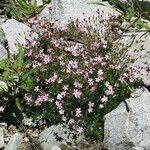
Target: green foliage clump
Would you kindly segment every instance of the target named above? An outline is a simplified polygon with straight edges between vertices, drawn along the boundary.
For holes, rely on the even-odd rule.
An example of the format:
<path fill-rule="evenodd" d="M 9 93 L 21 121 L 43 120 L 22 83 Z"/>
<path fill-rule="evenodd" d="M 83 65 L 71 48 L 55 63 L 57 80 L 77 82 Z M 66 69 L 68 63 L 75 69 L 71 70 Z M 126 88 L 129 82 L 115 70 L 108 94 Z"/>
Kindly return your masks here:
<path fill-rule="evenodd" d="M 2 3 L 0 4 L 2 11 L 1 9 L 1 14 L 5 15 L 9 18 L 15 18 L 15 19 L 23 21 L 38 14 L 38 13 L 42 11 L 42 10 L 46 4 L 50 3 L 51 0 L 43 0 L 43 4 L 42 5 L 38 5 L 36 0 L 13 0 L 9 1 L 5 0 L 2 0 Z"/>
<path fill-rule="evenodd" d="M 150 2 L 145 0 L 146 1 L 142 0 L 127 0 L 127 2 L 123 2 L 119 0 L 107 0 L 111 5 L 115 6 L 115 8 L 117 8 L 122 14 L 122 15 L 127 22 L 129 22 L 132 27 L 139 29 L 143 28 L 144 29 L 149 32 L 150 30 L 150 26 L 148 24 L 149 19 L 150 21 Z M 106 0 L 102 0 L 105 1 L 106 1 Z M 147 19 L 148 21 L 146 21 Z"/>

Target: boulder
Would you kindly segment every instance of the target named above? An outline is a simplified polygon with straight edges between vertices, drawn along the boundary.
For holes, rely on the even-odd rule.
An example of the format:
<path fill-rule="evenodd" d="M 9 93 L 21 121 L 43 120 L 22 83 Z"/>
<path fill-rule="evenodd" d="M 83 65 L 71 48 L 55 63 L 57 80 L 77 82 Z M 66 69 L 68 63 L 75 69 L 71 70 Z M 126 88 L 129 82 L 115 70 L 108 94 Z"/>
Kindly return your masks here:
<path fill-rule="evenodd" d="M 7 51 L 4 46 L 0 44 L 0 60 L 4 59 L 8 57 L 8 55 Z"/>
<path fill-rule="evenodd" d="M 112 6 L 107 3 L 109 2 L 102 2 L 102 5 L 93 3 L 92 1 L 84 0 L 52 0 L 50 4 L 40 13 L 38 17 L 41 18 L 45 18 L 51 20 L 58 20 L 58 26 L 66 26 L 70 20 L 70 19 L 75 21 L 77 18 L 79 21 L 83 21 L 83 19 L 91 17 L 92 19 L 93 15 L 96 15 L 97 10 L 99 10 L 102 15 L 107 18 L 108 14 L 112 13 L 119 14 L 118 12 L 114 10 Z"/>
<path fill-rule="evenodd" d="M 65 125 L 54 125 L 46 129 L 41 133 L 39 137 L 39 141 L 44 150 L 50 150 L 55 148 L 59 149 L 58 147 L 62 144 L 66 145 L 68 143 L 72 143 L 76 141 L 77 142 L 81 141 L 84 138 L 82 134 L 82 136 L 78 136 L 75 138 L 76 133 L 72 131 Z"/>
<path fill-rule="evenodd" d="M 21 145 L 21 144 L 23 140 L 23 135 L 19 133 L 15 133 L 15 134 L 11 136 L 10 140 L 7 145 L 6 145 L 4 150 L 18 150 Z"/>
<path fill-rule="evenodd" d="M 1 150 L 4 146 L 5 145 L 4 140 L 4 135 L 3 130 L 0 126 L 0 148 Z"/>
<path fill-rule="evenodd" d="M 7 45 L 7 41 L 4 33 L 1 27 L 0 28 L 0 60 L 3 59 L 7 58 L 8 56 L 7 47 L 6 47 Z M 1 26 L 1 22 L 0 24 Z"/>
<path fill-rule="evenodd" d="M 31 31 L 31 28 L 28 26 L 15 20 L 16 19 L 8 19 L 6 22 L 1 25 L 0 26 L 2 28 L 7 40 L 8 44 L 9 55 L 11 56 L 15 55 L 18 51 L 18 43 L 22 44 L 24 45 L 26 40 L 25 39 L 26 37 L 30 39 L 36 38 L 37 36 L 36 34 L 32 34 L 32 37 L 29 36 L 29 32 Z"/>
<path fill-rule="evenodd" d="M 0 25 L 4 23 L 5 19 L 4 19 L 0 17 Z"/>
<path fill-rule="evenodd" d="M 147 90 L 143 90 L 143 92 L 139 92 L 137 96 L 137 92 L 133 93 L 132 97 L 126 100 L 127 103 L 129 108 L 129 112 L 127 111 L 125 103 L 123 102 L 114 110 L 111 112 L 105 115 L 104 120 L 105 120 L 104 127 L 104 145 L 110 150 L 149 150 L 150 148 L 150 98 L 150 94 Z"/>
<path fill-rule="evenodd" d="M 136 68 L 137 72 L 137 76 L 139 76 L 143 81 L 145 85 L 149 86 L 150 84 L 150 70 L 149 72 L 150 66 L 150 48 L 149 50 L 150 44 L 150 35 L 145 33 L 144 31 L 138 32 L 134 30 L 132 31 L 128 31 L 128 32 L 123 34 L 123 37 L 121 41 L 124 45 L 128 45 L 129 46 L 127 54 L 129 54 L 131 57 L 136 59 L 136 61 L 130 64 L 131 69 L 132 68 Z M 148 69 L 143 69 L 146 68 Z"/>
<path fill-rule="evenodd" d="M 50 150 L 61 150 L 61 148 L 57 146 L 53 146 Z"/>

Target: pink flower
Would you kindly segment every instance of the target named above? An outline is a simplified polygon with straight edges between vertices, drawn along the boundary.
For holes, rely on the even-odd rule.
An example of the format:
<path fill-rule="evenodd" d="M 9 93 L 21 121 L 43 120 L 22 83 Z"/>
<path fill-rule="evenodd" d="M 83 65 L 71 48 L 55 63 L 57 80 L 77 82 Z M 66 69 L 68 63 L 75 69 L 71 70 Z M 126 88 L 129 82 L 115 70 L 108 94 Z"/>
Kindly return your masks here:
<path fill-rule="evenodd" d="M 83 132 L 83 128 L 82 127 L 78 127 L 77 130 L 78 134 L 82 134 Z"/>
<path fill-rule="evenodd" d="M 63 87 L 64 92 L 65 91 L 69 90 L 68 89 L 68 85 L 66 86 L 65 84 Z"/>
<path fill-rule="evenodd" d="M 36 19 L 36 17 L 31 17 L 33 18 L 29 18 L 28 21 L 30 24 L 33 24 Z"/>
<path fill-rule="evenodd" d="M 30 102 L 32 102 L 32 97 L 30 96 L 25 95 L 25 101 Z"/>
<path fill-rule="evenodd" d="M 62 83 L 63 81 L 63 79 L 59 78 L 58 80 L 58 84 Z"/>
<path fill-rule="evenodd" d="M 28 50 L 26 54 L 24 55 L 30 57 L 32 54 L 32 50 Z"/>
<path fill-rule="evenodd" d="M 35 60 L 32 62 L 32 67 L 35 68 L 42 65 L 42 64 Z"/>
<path fill-rule="evenodd" d="M 95 79 L 96 82 L 99 82 L 105 79 L 102 77 L 98 77 L 96 78 Z"/>
<path fill-rule="evenodd" d="M 60 27 L 59 30 L 60 32 L 64 32 L 68 29 L 65 27 Z"/>
<path fill-rule="evenodd" d="M 114 93 L 113 87 L 108 83 L 110 82 L 106 82 L 105 84 L 107 88 L 107 90 L 105 92 L 106 95 L 113 95 Z"/>
<path fill-rule="evenodd" d="M 78 66 L 78 62 L 76 61 L 70 60 L 72 61 L 69 61 L 68 67 L 74 69 L 76 69 Z"/>
<path fill-rule="evenodd" d="M 75 120 L 71 118 L 68 123 L 69 124 L 74 124 Z"/>
<path fill-rule="evenodd" d="M 75 115 L 76 117 L 80 117 L 81 115 L 81 108 L 76 108 L 76 114 Z"/>
<path fill-rule="evenodd" d="M 55 48 L 58 48 L 60 45 L 60 41 L 56 40 L 53 39 L 52 42 Z"/>
<path fill-rule="evenodd" d="M 99 107 L 102 108 L 105 106 L 102 104 L 100 104 Z"/>
<path fill-rule="evenodd" d="M 66 92 L 61 92 L 61 93 L 57 95 L 57 99 L 59 100 L 63 99 L 66 95 Z"/>
<path fill-rule="evenodd" d="M 93 103 L 90 101 L 89 100 L 88 106 L 90 107 L 94 107 L 94 103 Z"/>
<path fill-rule="evenodd" d="M 74 89 L 73 95 L 77 98 L 80 98 L 82 94 L 82 92 L 77 89 Z"/>
<path fill-rule="evenodd" d="M 63 99 L 63 95 L 59 94 L 57 96 L 58 101 L 59 100 Z"/>
<path fill-rule="evenodd" d="M 41 94 L 43 95 L 39 95 L 37 99 L 37 101 L 39 101 L 41 103 L 45 102 L 49 100 L 48 94 Z"/>
<path fill-rule="evenodd" d="M 78 56 L 79 54 L 77 48 L 77 46 L 72 45 L 72 46 L 67 48 L 66 51 L 71 52 L 73 56 Z"/>
<path fill-rule="evenodd" d="M 31 43 L 31 46 L 35 47 L 34 46 L 36 45 L 36 41 L 34 39 Z"/>
<path fill-rule="evenodd" d="M 111 56 L 105 55 L 105 59 L 108 60 L 111 58 L 109 57 Z"/>
<path fill-rule="evenodd" d="M 40 106 L 42 104 L 37 100 L 34 102 L 35 106 Z"/>
<path fill-rule="evenodd" d="M 43 55 L 43 63 L 46 64 L 50 63 L 52 61 L 52 57 L 48 55 Z"/>
<path fill-rule="evenodd" d="M 36 92 L 40 91 L 39 90 L 39 86 L 36 86 L 34 90 Z"/>
<path fill-rule="evenodd" d="M 96 90 L 96 87 L 91 87 L 90 91 L 93 92 Z"/>
<path fill-rule="evenodd" d="M 58 101 L 56 101 L 55 104 L 57 107 L 57 109 L 61 110 L 63 108 L 62 104 Z"/>
<path fill-rule="evenodd" d="M 91 44 L 91 48 L 94 50 L 98 48 L 99 48 L 100 45 L 99 41 L 96 41 Z"/>
<path fill-rule="evenodd" d="M 91 107 L 90 107 L 86 110 L 90 113 L 93 112 L 93 108 Z"/>
<path fill-rule="evenodd" d="M 103 58 L 104 57 L 98 56 L 94 58 L 94 62 L 95 61 L 99 63 L 101 63 L 103 59 Z"/>
<path fill-rule="evenodd" d="M 89 85 L 93 85 L 94 84 L 94 80 L 91 78 L 89 78 L 88 81 Z"/>
<path fill-rule="evenodd" d="M 82 88 L 82 84 L 76 81 L 75 83 L 74 81 L 74 86 L 77 88 Z"/>
<path fill-rule="evenodd" d="M 99 69 L 97 74 L 99 75 L 97 76 L 102 76 L 103 74 L 103 70 L 101 69 Z"/>
<path fill-rule="evenodd" d="M 62 109 L 60 109 L 59 112 L 60 115 L 64 114 L 64 110 Z"/>
<path fill-rule="evenodd" d="M 2 106 L 0 106 L 0 112 L 3 112 L 5 108 Z"/>
<path fill-rule="evenodd" d="M 108 101 L 108 97 L 104 96 L 103 97 L 101 100 L 103 102 L 107 102 Z"/>

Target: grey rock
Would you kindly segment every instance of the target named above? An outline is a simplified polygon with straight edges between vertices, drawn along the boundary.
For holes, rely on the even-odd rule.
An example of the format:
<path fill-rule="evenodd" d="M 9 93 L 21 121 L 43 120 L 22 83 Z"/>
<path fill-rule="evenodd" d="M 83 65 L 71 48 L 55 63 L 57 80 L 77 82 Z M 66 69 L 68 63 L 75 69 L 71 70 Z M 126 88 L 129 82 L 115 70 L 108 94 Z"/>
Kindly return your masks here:
<path fill-rule="evenodd" d="M 5 47 L 7 43 L 7 41 L 4 33 L 2 28 L 0 26 L 0 60 L 4 59 L 8 57 L 8 53 L 6 47 Z"/>
<path fill-rule="evenodd" d="M 30 118 L 24 117 L 22 121 L 24 125 L 29 126 L 36 126 L 36 124 L 34 123 L 32 118 Z"/>
<path fill-rule="evenodd" d="M 135 147 L 131 150 L 146 150 L 144 148 L 140 147 Z"/>
<path fill-rule="evenodd" d="M 9 56 L 8 55 L 7 51 L 4 46 L 0 44 L 0 60 L 5 59 Z"/>
<path fill-rule="evenodd" d="M 144 91 L 139 97 L 131 98 L 130 98 L 126 100 L 129 107 L 129 112 L 127 112 L 124 102 L 121 103 L 116 109 L 109 113 L 105 115 L 104 120 L 105 118 L 104 129 L 104 145 L 110 150 L 134 150 L 132 149 L 144 150 L 142 149 L 149 150 L 150 148 L 150 98 L 150 94 L 148 91 Z"/>
<path fill-rule="evenodd" d="M 15 134 L 11 136 L 10 140 L 7 145 L 6 145 L 4 150 L 18 150 L 21 145 L 21 144 L 23 140 L 23 135 L 19 133 L 15 133 Z"/>
<path fill-rule="evenodd" d="M 8 19 L 6 22 L 1 25 L 1 27 L 3 30 L 5 34 L 6 38 L 8 42 L 8 46 L 10 55 L 11 56 L 15 55 L 18 51 L 18 43 L 23 44 L 24 46 L 25 42 L 25 37 L 29 38 L 30 39 L 36 38 L 37 35 L 34 35 L 33 33 L 32 37 L 29 37 L 29 33 L 31 30 L 32 29 L 28 26 L 15 20 L 16 19 Z"/>
<path fill-rule="evenodd" d="M 41 18 L 45 18 L 51 20 L 58 20 L 58 26 L 66 26 L 71 18 L 71 20 L 75 20 L 78 18 L 79 21 L 83 21 L 84 18 L 93 17 L 91 16 L 95 15 L 98 9 L 102 14 L 102 10 L 105 17 L 109 16 L 107 15 L 109 14 L 115 12 L 113 13 L 120 14 L 116 11 L 106 2 L 105 3 L 103 2 L 104 5 L 97 5 L 87 0 L 52 0 L 50 4 L 40 13 L 38 17 Z M 54 13 L 51 13 L 52 12 Z"/>
<path fill-rule="evenodd" d="M 83 140 L 84 136 L 83 135 L 79 136 L 77 136 L 77 139 L 75 139 L 72 137 L 76 134 L 75 132 L 70 130 L 67 126 L 61 125 L 54 125 L 46 129 L 41 133 L 39 137 L 39 141 L 44 150 L 50 150 L 55 146 L 61 146 L 59 145 L 64 144 L 66 145 L 69 141 L 69 143 L 78 142 L 82 140 Z"/>
<path fill-rule="evenodd" d="M 142 66 L 149 68 L 150 68 L 150 48 L 149 50 L 150 44 L 150 36 L 149 34 L 143 35 L 146 33 L 144 32 L 137 32 L 133 30 L 134 31 L 130 31 L 124 34 L 123 38 L 121 42 L 125 45 L 131 45 L 128 49 L 128 54 L 135 54 L 130 56 L 133 56 L 131 57 L 136 59 L 137 60 L 129 65 L 133 68 L 137 68 L 137 69 L 141 67 Z M 139 73 L 137 75 L 142 79 L 145 84 L 146 85 L 150 85 L 150 73 L 148 70 L 147 72 L 139 70 Z M 136 53 L 134 52 L 136 49 Z"/>
<path fill-rule="evenodd" d="M 0 17 L 0 25 L 4 23 L 5 19 L 4 19 Z"/>
<path fill-rule="evenodd" d="M 50 150 L 61 150 L 61 148 L 57 146 L 53 146 Z"/>
<path fill-rule="evenodd" d="M 4 140 L 4 135 L 3 130 L 0 126 L 0 148 L 1 150 L 4 146 L 5 145 Z"/>

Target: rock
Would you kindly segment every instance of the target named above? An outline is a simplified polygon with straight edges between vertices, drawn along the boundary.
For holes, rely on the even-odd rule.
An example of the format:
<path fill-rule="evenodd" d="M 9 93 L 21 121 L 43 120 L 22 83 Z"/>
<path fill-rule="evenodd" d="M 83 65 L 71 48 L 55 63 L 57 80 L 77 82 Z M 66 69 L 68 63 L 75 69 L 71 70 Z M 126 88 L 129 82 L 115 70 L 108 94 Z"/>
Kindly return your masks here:
<path fill-rule="evenodd" d="M 145 150 L 141 147 L 135 147 L 131 150 Z"/>
<path fill-rule="evenodd" d="M 22 121 L 24 125 L 29 126 L 36 126 L 36 124 L 33 120 L 32 118 L 27 118 L 25 115 Z"/>
<path fill-rule="evenodd" d="M 8 56 L 7 50 L 5 49 L 3 45 L 0 44 L 0 60 L 7 58 Z"/>
<path fill-rule="evenodd" d="M 25 42 L 25 37 L 29 38 L 30 39 L 36 38 L 37 36 L 36 34 L 32 34 L 32 37 L 29 37 L 29 33 L 31 30 L 31 28 L 24 24 L 19 22 L 14 19 L 8 19 L 6 22 L 1 25 L 2 28 L 8 42 L 8 46 L 10 55 L 11 56 L 15 55 L 18 51 L 18 43 L 23 44 L 24 46 Z"/>
<path fill-rule="evenodd" d="M 6 47 L 5 47 L 7 42 L 5 36 L 5 35 L 1 27 L 0 28 L 0 60 L 3 59 L 7 58 L 8 57 L 8 53 Z M 1 26 L 1 22 L 0 24 Z"/>
<path fill-rule="evenodd" d="M 140 72 L 136 74 L 142 79 L 145 85 L 149 86 L 150 84 L 150 72 L 145 70 L 150 70 L 148 69 L 144 70 L 144 68 L 150 68 L 150 48 L 149 50 L 150 44 L 150 36 L 149 34 L 143 35 L 146 33 L 144 32 L 129 31 L 123 35 L 123 39 L 120 41 L 125 45 L 131 45 L 128 49 L 128 55 L 129 53 L 131 57 L 136 59 L 136 61 L 130 64 L 130 67 L 134 68 L 138 68 L 136 69 L 137 71 L 135 72 Z"/>
<path fill-rule="evenodd" d="M 104 144 L 108 149 L 109 150 L 134 150 L 132 149 L 139 150 L 144 150 L 142 149 L 148 150 L 150 147 L 150 98 L 150 94 L 148 91 L 144 91 L 139 97 L 131 98 L 130 98 L 126 100 L 129 107 L 129 112 L 127 112 L 126 107 L 124 102 L 121 103 L 116 109 L 109 113 L 105 115 L 104 120 L 105 118 L 104 129 Z"/>
<path fill-rule="evenodd" d="M 0 126 L 0 149 L 2 149 L 3 148 L 5 143 L 4 142 L 4 135 L 3 130 Z"/>
<path fill-rule="evenodd" d="M 9 137 L 5 138 L 4 139 L 4 140 L 7 144 L 9 141 Z"/>
<path fill-rule="evenodd" d="M 54 125 L 46 129 L 41 133 L 39 137 L 39 141 L 44 150 L 49 150 L 54 146 L 60 146 L 62 144 L 72 143 L 76 141 L 77 142 L 81 141 L 85 137 L 81 136 L 77 136 L 77 139 L 74 139 L 74 136 L 76 133 L 70 130 L 67 126 L 61 125 Z"/>
<path fill-rule="evenodd" d="M 57 146 L 53 146 L 50 150 L 61 150 L 61 148 Z"/>
<path fill-rule="evenodd" d="M 19 133 L 15 133 L 15 134 L 11 136 L 10 140 L 7 145 L 6 145 L 4 150 L 18 150 L 23 140 L 23 135 Z"/>
<path fill-rule="evenodd" d="M 3 122 L 1 122 L 0 125 L 0 127 L 5 127 L 6 128 L 7 127 L 7 123 Z"/>
<path fill-rule="evenodd" d="M 32 133 L 32 137 L 37 138 L 39 137 L 39 135 L 36 131 Z"/>
<path fill-rule="evenodd" d="M 25 143 L 26 141 L 26 143 L 30 141 L 28 137 L 26 137 L 22 140 L 24 140 Z"/>
<path fill-rule="evenodd" d="M 4 19 L 0 17 L 0 25 L 4 23 L 5 19 Z"/>
<path fill-rule="evenodd" d="M 66 26 L 68 23 L 70 19 L 75 20 L 78 18 L 79 21 L 83 21 L 83 19 L 91 17 L 96 14 L 97 10 L 99 9 L 99 10 L 102 14 L 102 10 L 105 17 L 109 16 L 107 15 L 109 14 L 115 12 L 113 13 L 120 14 L 112 8 L 107 2 L 101 2 L 105 5 L 97 5 L 93 3 L 88 1 L 89 0 L 52 0 L 50 4 L 40 13 L 38 17 L 41 18 L 45 18 L 51 20 L 58 20 L 58 26 Z"/>

